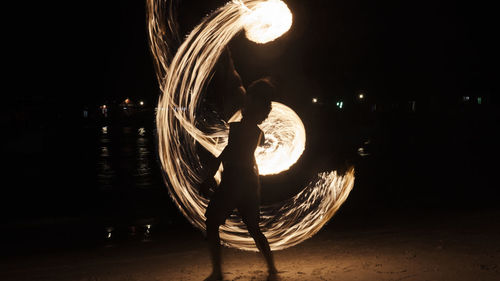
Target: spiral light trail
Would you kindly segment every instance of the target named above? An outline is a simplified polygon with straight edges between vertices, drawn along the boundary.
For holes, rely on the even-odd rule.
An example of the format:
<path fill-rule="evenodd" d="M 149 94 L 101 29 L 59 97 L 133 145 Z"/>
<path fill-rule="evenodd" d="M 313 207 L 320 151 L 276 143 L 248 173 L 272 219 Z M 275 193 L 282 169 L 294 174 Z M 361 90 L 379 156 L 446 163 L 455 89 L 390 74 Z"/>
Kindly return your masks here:
<path fill-rule="evenodd" d="M 204 127 L 199 127 L 196 114 L 201 102 L 202 91 L 208 80 L 219 57 L 232 38 L 244 29 L 248 39 L 261 43 L 272 41 L 288 30 L 289 26 L 285 29 L 287 17 L 291 21 L 291 14 L 282 1 L 276 0 L 251 0 L 231 1 L 208 16 L 188 35 L 174 54 L 171 44 L 172 40 L 178 37 L 172 5 L 167 5 L 167 0 L 148 0 L 148 24 L 150 44 L 162 93 L 159 99 L 156 118 L 157 126 L 159 156 L 171 197 L 186 218 L 195 226 L 204 231 L 205 221 L 204 213 L 208 203 L 207 199 L 200 195 L 197 189 L 203 169 L 197 153 L 198 144 L 217 157 L 227 144 L 228 136 L 227 122 L 221 122 Z M 311 237 L 332 217 L 346 199 L 354 184 L 354 171 L 352 167 L 345 175 L 340 176 L 335 171 L 319 173 L 299 194 L 281 203 L 261 207 L 261 229 L 267 238 L 273 250 L 283 249 L 297 244 Z M 299 117 L 291 109 L 274 101 L 269 119 L 261 125 L 266 137 L 266 146 L 256 149 L 256 156 L 261 174 L 275 174 L 287 169 L 296 162 L 304 150 L 305 142 L 305 131 Z M 239 215 L 235 211 L 220 229 L 221 240 L 225 245 L 245 250 L 258 251 Z M 266 6 L 274 9 L 272 13 L 262 11 Z M 268 15 L 285 20 L 267 19 Z M 257 36 L 260 30 L 262 37 Z"/>

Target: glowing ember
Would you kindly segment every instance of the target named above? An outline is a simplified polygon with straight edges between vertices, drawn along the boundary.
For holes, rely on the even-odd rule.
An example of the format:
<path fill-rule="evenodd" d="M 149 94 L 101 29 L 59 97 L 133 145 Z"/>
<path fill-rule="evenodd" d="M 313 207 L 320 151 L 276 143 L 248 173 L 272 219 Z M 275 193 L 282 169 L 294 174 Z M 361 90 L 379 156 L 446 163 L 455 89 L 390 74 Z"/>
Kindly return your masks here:
<path fill-rule="evenodd" d="M 197 154 L 198 144 L 217 157 L 227 144 L 228 132 L 227 123 L 221 122 L 201 128 L 197 127 L 197 110 L 200 105 L 202 91 L 208 80 L 219 57 L 233 37 L 245 28 L 247 33 L 263 32 L 259 37 L 273 40 L 288 30 L 289 26 L 279 34 L 274 32 L 275 13 L 259 12 L 253 16 L 254 23 L 249 23 L 249 16 L 270 4 L 278 5 L 276 0 L 255 0 L 233 1 L 220 8 L 204 19 L 185 39 L 173 57 L 172 47 L 167 44 L 177 37 L 174 18 L 162 19 L 166 7 L 170 8 L 168 15 L 172 16 L 172 5 L 168 5 L 166 0 L 148 0 L 148 24 L 150 44 L 155 62 L 157 76 L 162 94 L 159 100 L 156 119 L 157 127 L 159 156 L 171 197 L 185 217 L 195 226 L 205 230 L 205 219 L 204 215 L 208 200 L 199 194 L 197 187 L 200 182 L 199 176 L 202 170 L 202 165 Z M 262 206 L 260 228 L 267 238 L 273 250 L 283 249 L 297 244 L 311 237 L 332 217 L 346 199 L 354 183 L 354 170 L 350 169 L 345 175 L 340 176 L 334 171 L 320 173 L 300 193 L 286 201 L 272 206 Z M 288 169 L 303 153 L 305 142 L 305 131 L 299 117 L 290 108 L 278 103 L 273 103 L 273 109 L 269 117 L 262 126 L 266 136 L 266 146 L 257 149 L 256 156 L 261 173 L 272 174 Z M 226 245 L 245 250 L 258 251 L 240 217 L 235 212 L 220 229 L 221 240 Z M 208 130 L 215 133 L 207 134 Z"/>
<path fill-rule="evenodd" d="M 246 13 L 243 18 L 246 35 L 247 38 L 252 41 L 263 44 L 274 40 L 282 35 L 289 30 L 292 24 L 292 14 L 285 3 L 279 0 L 269 0 L 267 1 L 259 2 Z"/>

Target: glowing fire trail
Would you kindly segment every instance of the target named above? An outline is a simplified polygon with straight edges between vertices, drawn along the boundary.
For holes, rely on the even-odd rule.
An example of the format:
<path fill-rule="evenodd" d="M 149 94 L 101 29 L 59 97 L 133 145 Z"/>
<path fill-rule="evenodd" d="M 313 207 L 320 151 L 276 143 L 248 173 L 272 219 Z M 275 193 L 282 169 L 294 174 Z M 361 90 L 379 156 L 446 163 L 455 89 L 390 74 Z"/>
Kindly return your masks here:
<path fill-rule="evenodd" d="M 291 23 L 291 14 L 283 14 L 283 6 L 279 0 L 258 0 L 232 1 L 215 11 L 203 20 L 186 38 L 173 57 L 168 38 L 177 38 L 175 22 L 170 13 L 168 20 L 162 17 L 166 6 L 172 11 L 172 6 L 167 6 L 165 0 L 148 0 L 148 25 L 152 52 L 155 60 L 158 79 L 162 93 L 159 100 L 156 120 L 159 140 L 159 152 L 161 164 L 168 179 L 170 195 L 181 211 L 190 222 L 204 231 L 204 213 L 209 200 L 199 195 L 196 187 L 200 182 L 201 164 L 196 152 L 197 142 L 217 157 L 227 143 L 228 129 L 225 121 L 208 128 L 197 128 L 196 115 L 197 109 L 200 105 L 200 96 L 215 64 L 226 46 L 237 33 L 245 29 L 248 38 L 259 43 L 265 43 L 278 37 L 290 27 L 286 20 L 274 20 L 267 17 L 281 18 L 278 13 L 282 13 L 282 18 L 289 18 Z M 261 228 L 268 239 L 272 250 L 282 249 L 298 244 L 315 234 L 334 214 L 346 199 L 354 184 L 354 172 L 352 168 L 345 175 L 340 176 L 334 171 L 321 173 L 296 196 L 280 204 L 261 207 Z M 301 131 L 302 123 L 292 110 L 280 103 L 273 103 L 273 108 L 269 119 L 273 118 L 273 125 L 262 124 L 267 138 L 278 138 L 280 144 L 284 139 L 289 149 L 285 151 L 278 149 L 279 144 L 265 149 L 259 148 L 256 152 L 260 173 L 269 174 L 278 173 L 289 168 L 302 154 L 306 133 Z M 221 240 L 228 246 L 246 250 L 256 251 L 256 246 L 236 212 L 228 218 L 225 225 L 221 227 Z M 275 165 L 267 161 L 286 162 L 283 166 L 275 170 L 265 168 L 266 164 Z M 262 12 L 266 7 L 279 8 L 271 12 Z M 215 129 L 216 133 L 208 134 L 202 130 Z M 290 130 L 290 126 L 298 126 L 298 130 Z"/>

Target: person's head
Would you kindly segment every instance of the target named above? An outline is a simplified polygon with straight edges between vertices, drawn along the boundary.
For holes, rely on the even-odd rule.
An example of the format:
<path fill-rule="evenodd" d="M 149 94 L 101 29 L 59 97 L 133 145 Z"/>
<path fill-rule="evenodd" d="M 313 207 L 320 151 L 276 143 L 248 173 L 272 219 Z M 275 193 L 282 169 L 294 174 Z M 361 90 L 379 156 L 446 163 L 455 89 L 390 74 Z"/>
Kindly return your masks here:
<path fill-rule="evenodd" d="M 243 119 L 249 121 L 254 122 L 258 124 L 262 123 L 268 116 L 271 110 L 271 100 L 274 95 L 275 88 L 268 78 L 263 78 L 253 82 L 248 86 L 243 105 L 242 111 Z"/>

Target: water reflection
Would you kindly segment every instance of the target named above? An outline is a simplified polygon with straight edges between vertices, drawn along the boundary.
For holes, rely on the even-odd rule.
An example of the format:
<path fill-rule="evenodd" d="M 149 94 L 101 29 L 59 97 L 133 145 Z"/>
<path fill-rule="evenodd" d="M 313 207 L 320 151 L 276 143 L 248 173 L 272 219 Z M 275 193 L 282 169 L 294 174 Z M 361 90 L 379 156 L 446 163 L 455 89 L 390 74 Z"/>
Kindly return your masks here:
<path fill-rule="evenodd" d="M 168 196 L 164 187 L 160 169 L 156 161 L 154 134 L 154 130 L 144 126 L 120 126 L 108 125 L 105 129 L 98 127 L 96 131 L 95 161 L 97 190 L 96 201 L 100 205 L 93 207 L 96 215 L 106 226 L 102 239 L 106 240 L 106 245 L 110 246 L 127 240 L 147 242 L 151 240 L 153 224 L 152 220 L 167 214 L 169 206 L 165 207 Z"/>
<path fill-rule="evenodd" d="M 362 157 L 365 157 L 370 155 L 369 151 L 369 147 L 371 143 L 371 141 L 369 140 L 367 140 L 363 142 L 363 146 L 359 147 L 357 151 L 358 155 Z"/>
<path fill-rule="evenodd" d="M 146 188 L 150 185 L 152 181 L 151 176 L 151 168 L 150 164 L 151 154 L 149 147 L 149 139 L 145 137 L 145 132 L 144 128 L 140 128 L 143 130 L 139 134 L 136 144 L 136 148 L 137 152 L 136 157 L 136 173 L 134 174 L 136 185 L 141 188 Z"/>
<path fill-rule="evenodd" d="M 103 126 L 101 130 L 101 134 L 99 138 L 99 142 L 98 149 L 99 149 L 98 158 L 96 162 L 97 170 L 97 177 L 99 186 L 101 190 L 111 190 L 113 186 L 114 179 L 116 178 L 116 173 L 113 167 L 110 150 L 111 139 L 108 134 L 108 130 L 107 126 Z"/>
<path fill-rule="evenodd" d="M 151 239 L 151 226 L 152 225 L 149 224 L 145 225 L 144 240 L 142 241 L 150 241 Z"/>
<path fill-rule="evenodd" d="M 143 127 L 142 127 L 138 129 L 138 133 L 140 136 L 144 136 L 146 132 L 145 128 Z"/>
<path fill-rule="evenodd" d="M 152 238 L 152 232 L 153 224 L 146 224 L 144 225 L 131 225 L 126 228 L 116 228 L 113 226 L 108 226 L 104 227 L 104 239 L 106 247 L 111 247 L 117 243 L 120 243 L 128 241 L 147 242 L 153 241 Z"/>
<path fill-rule="evenodd" d="M 98 183 L 100 190 L 109 191 L 117 188 L 120 189 L 127 187 L 147 189 L 155 184 L 152 173 L 152 166 L 154 159 L 152 152 L 151 136 L 145 128 L 141 127 L 137 129 L 131 127 L 113 128 L 105 126 L 100 129 L 98 152 L 98 158 L 96 163 Z"/>
<path fill-rule="evenodd" d="M 106 232 L 106 238 L 107 240 L 111 240 L 114 229 L 113 227 L 107 227 L 105 228 Z"/>

